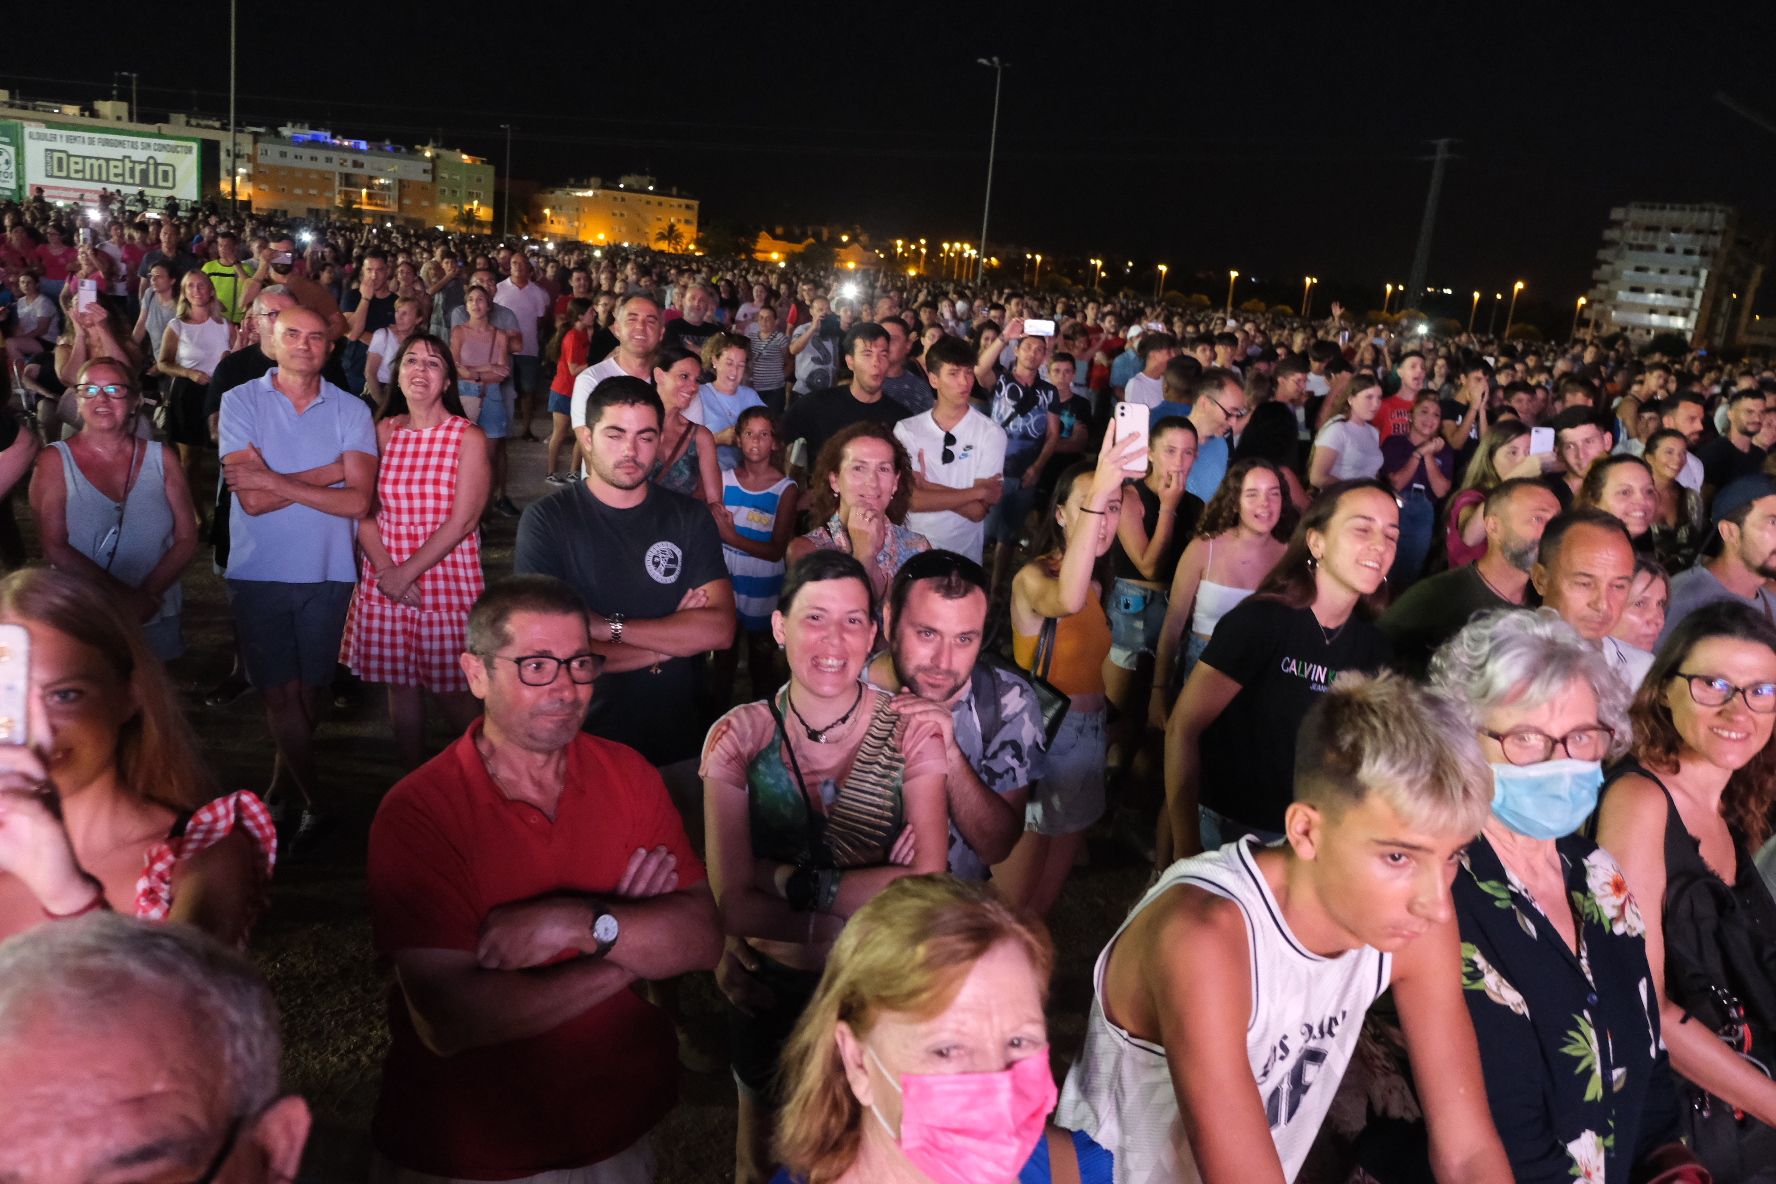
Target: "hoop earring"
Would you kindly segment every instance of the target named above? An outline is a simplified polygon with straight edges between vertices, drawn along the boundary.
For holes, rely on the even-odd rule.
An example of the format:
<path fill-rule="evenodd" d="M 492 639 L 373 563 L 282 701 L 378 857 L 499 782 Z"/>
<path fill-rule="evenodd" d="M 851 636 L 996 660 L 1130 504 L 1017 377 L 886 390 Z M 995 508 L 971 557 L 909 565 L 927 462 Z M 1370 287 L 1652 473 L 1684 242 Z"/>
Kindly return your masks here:
<path fill-rule="evenodd" d="M 1313 574 L 1317 569 L 1318 563 L 1318 559 L 1310 553 L 1307 558 L 1306 565 L 1308 572 Z"/>

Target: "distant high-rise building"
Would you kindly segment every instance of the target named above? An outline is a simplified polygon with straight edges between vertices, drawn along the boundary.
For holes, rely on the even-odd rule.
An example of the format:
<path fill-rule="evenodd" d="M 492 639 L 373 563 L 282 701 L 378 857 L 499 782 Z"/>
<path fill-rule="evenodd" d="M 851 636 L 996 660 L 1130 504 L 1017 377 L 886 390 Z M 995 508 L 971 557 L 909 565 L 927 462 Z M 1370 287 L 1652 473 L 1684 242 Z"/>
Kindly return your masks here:
<path fill-rule="evenodd" d="M 1751 319 L 1750 310 L 1772 249 L 1769 235 L 1749 228 L 1735 208 L 1717 204 L 1643 203 L 1613 208 L 1593 275 L 1596 285 L 1588 295 L 1591 319 L 1598 333 L 1621 332 L 1642 340 L 1667 331 L 1683 334 L 1694 348 L 1718 348 L 1740 342 Z"/>

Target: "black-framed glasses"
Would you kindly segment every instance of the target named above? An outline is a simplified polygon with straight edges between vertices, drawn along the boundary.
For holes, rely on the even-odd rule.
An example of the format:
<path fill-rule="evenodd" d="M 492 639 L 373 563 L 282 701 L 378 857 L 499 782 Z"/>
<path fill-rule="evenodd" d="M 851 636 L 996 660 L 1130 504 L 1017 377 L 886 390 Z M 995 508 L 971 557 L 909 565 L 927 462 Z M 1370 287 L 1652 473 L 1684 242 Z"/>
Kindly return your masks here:
<path fill-rule="evenodd" d="M 235 1149 L 241 1132 L 248 1118 L 247 1114 L 234 1117 L 228 1128 L 221 1145 L 202 1175 L 191 1181 L 190 1184 L 213 1184 Z"/>
<path fill-rule="evenodd" d="M 1230 410 L 1212 396 L 1204 395 L 1207 399 L 1223 412 L 1228 419 L 1237 421 L 1248 417 L 1250 413 L 1249 408 L 1242 408 L 1235 410 Z"/>
<path fill-rule="evenodd" d="M 482 654 L 483 659 L 510 662 L 516 666 L 520 682 L 528 686 L 539 687 L 551 685 L 558 679 L 561 667 L 566 666 L 571 681 L 580 685 L 588 685 L 594 682 L 603 665 L 603 656 L 595 654 L 582 654 L 563 659 L 550 655 L 523 655 L 514 657 L 497 654 Z"/>
<path fill-rule="evenodd" d="M 103 398 L 113 401 L 125 401 L 135 393 L 129 386 L 120 384 L 95 384 L 87 383 L 76 385 L 73 389 L 78 398 L 88 400 Z"/>
<path fill-rule="evenodd" d="M 1503 733 L 1485 730 L 1480 733 L 1498 742 L 1508 762 L 1514 765 L 1534 765 L 1550 760 L 1557 746 L 1568 758 L 1584 761 L 1602 760 L 1607 754 L 1615 734 L 1611 727 L 1599 723 L 1577 728 L 1558 738 L 1534 729 L 1521 729 Z"/>
<path fill-rule="evenodd" d="M 952 464 L 956 458 L 955 450 L 959 441 L 952 431 L 945 431 L 943 437 L 943 446 L 940 458 L 942 464 Z"/>
<path fill-rule="evenodd" d="M 1741 687 L 1719 676 L 1681 672 L 1674 673 L 1671 677 L 1685 679 L 1692 699 L 1699 706 L 1713 708 L 1723 707 L 1736 695 L 1741 697 L 1750 711 L 1759 714 L 1776 714 L 1776 683 L 1764 682 Z"/>

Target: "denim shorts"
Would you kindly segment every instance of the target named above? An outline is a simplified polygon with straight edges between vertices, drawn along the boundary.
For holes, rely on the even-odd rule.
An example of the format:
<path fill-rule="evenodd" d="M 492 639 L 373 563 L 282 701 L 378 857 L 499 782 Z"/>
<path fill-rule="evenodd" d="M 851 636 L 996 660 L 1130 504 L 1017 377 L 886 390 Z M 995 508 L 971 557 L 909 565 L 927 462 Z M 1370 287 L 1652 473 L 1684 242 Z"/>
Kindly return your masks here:
<path fill-rule="evenodd" d="M 1119 576 L 1113 583 L 1108 613 L 1113 641 L 1108 655 L 1113 664 L 1124 669 L 1135 669 L 1141 655 L 1154 655 L 1169 603 L 1169 591 L 1151 588 Z"/>
<path fill-rule="evenodd" d="M 483 384 L 471 382 L 459 382 L 459 393 L 464 398 L 478 398 L 482 400 L 478 417 L 472 417 L 488 439 L 501 439 L 507 436 L 510 423 L 511 401 L 504 384 Z"/>
<path fill-rule="evenodd" d="M 323 687 L 331 684 L 338 661 L 346 617 L 355 585 L 345 581 L 290 583 L 270 581 L 226 580 L 227 595 L 236 626 L 242 660 L 249 683 L 260 691 L 299 680 L 304 687 Z"/>
<path fill-rule="evenodd" d="M 551 414 L 558 414 L 566 416 L 571 416 L 572 403 L 571 395 L 564 395 L 551 390 L 548 396 L 548 409 Z"/>
<path fill-rule="evenodd" d="M 1104 773 L 1107 743 L 1105 732 L 1106 711 L 1101 708 L 1091 712 L 1069 711 L 1045 756 L 1043 775 L 1036 784 L 1026 808 L 1025 830 L 1051 836 L 1077 833 L 1088 828 L 1103 815 L 1105 808 Z"/>

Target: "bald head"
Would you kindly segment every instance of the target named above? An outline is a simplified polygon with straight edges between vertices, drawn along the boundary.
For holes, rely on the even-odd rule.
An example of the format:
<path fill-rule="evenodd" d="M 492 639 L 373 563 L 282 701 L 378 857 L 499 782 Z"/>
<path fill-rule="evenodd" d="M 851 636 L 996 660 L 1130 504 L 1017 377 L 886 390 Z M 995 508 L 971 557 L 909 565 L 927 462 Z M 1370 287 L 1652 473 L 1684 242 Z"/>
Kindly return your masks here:
<path fill-rule="evenodd" d="M 326 320 L 313 310 L 297 305 L 278 311 L 273 327 L 273 347 L 271 354 L 283 375 L 293 379 L 305 380 L 317 377 L 330 352 Z"/>

